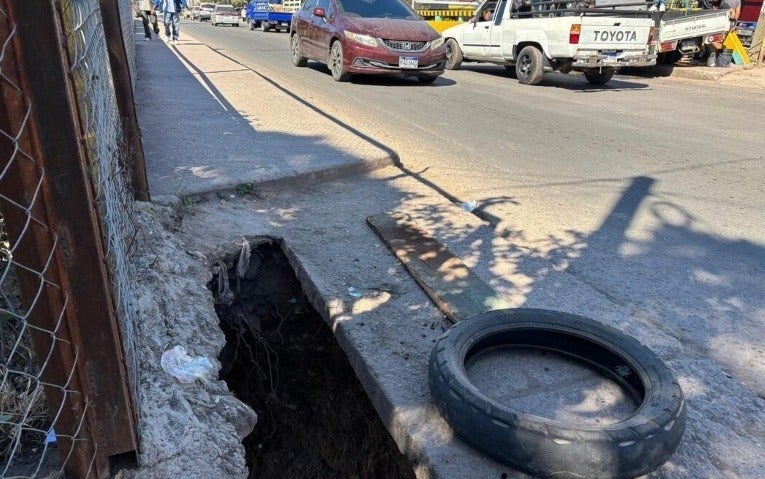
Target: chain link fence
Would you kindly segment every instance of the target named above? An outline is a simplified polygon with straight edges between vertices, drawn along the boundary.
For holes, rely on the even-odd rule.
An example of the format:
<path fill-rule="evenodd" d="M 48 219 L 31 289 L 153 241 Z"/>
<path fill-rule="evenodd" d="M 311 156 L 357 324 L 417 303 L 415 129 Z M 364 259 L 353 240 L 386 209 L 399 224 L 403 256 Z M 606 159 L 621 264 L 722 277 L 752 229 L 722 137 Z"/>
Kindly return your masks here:
<path fill-rule="evenodd" d="M 92 182 L 95 213 L 101 220 L 103 231 L 106 260 L 108 264 L 117 312 L 120 323 L 128 373 L 133 395 L 137 399 L 138 369 L 135 354 L 134 314 L 132 308 L 134 300 L 129 278 L 134 277 L 128 259 L 129 249 L 136 235 L 130 178 L 129 147 L 125 139 L 112 81 L 98 0 L 65 0 L 60 2 L 63 22 L 67 36 L 69 66 L 74 81 L 81 126 L 83 131 Z M 120 11 L 130 15 L 133 10 L 129 0 L 122 0 Z M 124 40 L 134 48 L 132 24 Z"/>
<path fill-rule="evenodd" d="M 119 378 L 103 378 L 102 368 L 120 371 L 125 367 L 130 397 L 137 399 L 138 372 L 134 348 L 134 320 L 129 255 L 134 236 L 131 183 L 131 144 L 125 140 L 123 121 L 118 107 L 101 14 L 101 0 L 60 0 L 46 3 L 52 29 L 40 35 L 50 35 L 54 44 L 42 45 L 50 50 L 50 58 L 24 58 L 31 37 L 20 32 L 22 14 L 32 23 L 35 8 L 17 0 L 0 0 L 0 478 L 55 477 L 99 478 L 108 476 L 108 457 L 135 450 L 133 422 L 137 414 L 128 403 L 112 400 L 119 395 Z M 49 107 L 38 92 L 45 89 L 30 67 L 30 61 L 61 63 L 61 79 L 68 88 L 56 98 L 68 102 L 68 111 Z M 45 127 L 44 115 L 59 115 L 72 121 L 72 152 L 56 151 L 50 128 Z M 87 258 L 104 271 L 105 306 L 94 312 L 90 297 L 82 297 L 90 281 L 99 284 L 99 278 L 80 270 L 80 258 Z M 113 0 L 119 11 L 123 37 L 134 83 L 134 47 L 132 9 L 129 0 Z M 62 170 L 85 179 L 85 203 L 60 201 L 73 195 L 76 185 L 60 179 Z M 96 247 L 83 252 L 79 220 L 92 221 Z M 92 330 L 110 318 L 116 317 L 119 327 L 114 330 Z M 108 408 L 120 409 L 128 418 L 107 423 L 102 419 L 115 413 Z M 110 434 L 111 430 L 131 429 L 118 434 Z M 109 332 L 116 338 L 109 343 Z"/>

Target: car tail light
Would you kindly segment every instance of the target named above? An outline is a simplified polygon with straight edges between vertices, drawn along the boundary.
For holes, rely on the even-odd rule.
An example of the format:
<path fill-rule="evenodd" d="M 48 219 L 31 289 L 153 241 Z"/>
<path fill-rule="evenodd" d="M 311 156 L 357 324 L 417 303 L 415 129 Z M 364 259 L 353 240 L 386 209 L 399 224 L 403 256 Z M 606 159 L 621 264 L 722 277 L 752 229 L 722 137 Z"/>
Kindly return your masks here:
<path fill-rule="evenodd" d="M 578 44 L 579 42 L 581 30 L 581 24 L 572 24 L 570 28 L 569 43 L 572 44 Z"/>
<path fill-rule="evenodd" d="M 721 34 L 715 34 L 711 35 L 707 38 L 707 42 L 710 43 L 722 42 L 723 40 L 724 35 L 720 33 Z"/>
<path fill-rule="evenodd" d="M 667 42 L 661 43 L 660 48 L 659 50 L 662 52 L 666 52 L 675 50 L 677 46 L 677 41 L 670 41 L 672 42 Z"/>
<path fill-rule="evenodd" d="M 655 27 L 651 26 L 653 27 L 650 27 L 647 43 L 649 45 L 653 44 L 655 36 Z"/>

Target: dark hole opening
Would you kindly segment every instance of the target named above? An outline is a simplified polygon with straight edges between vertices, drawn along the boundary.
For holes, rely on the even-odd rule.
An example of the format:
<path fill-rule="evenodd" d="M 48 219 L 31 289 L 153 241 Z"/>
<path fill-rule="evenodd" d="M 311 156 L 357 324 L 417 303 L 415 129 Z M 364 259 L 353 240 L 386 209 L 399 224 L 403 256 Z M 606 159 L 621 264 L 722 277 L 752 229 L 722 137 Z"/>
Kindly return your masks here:
<path fill-rule="evenodd" d="M 397 447 L 377 415 L 341 348 L 317 311 L 310 305 L 292 268 L 279 245 L 269 240 L 252 246 L 247 265 L 238 266 L 239 260 L 248 256 L 239 254 L 226 261 L 227 282 L 224 274 L 216 273 L 211 284 L 221 328 L 226 336 L 226 344 L 219 357 L 222 364 L 220 379 L 225 380 L 232 392 L 256 411 L 259 420 L 253 431 L 243 442 L 251 478 L 314 478 L 407 479 L 415 477 L 411 465 Z"/>

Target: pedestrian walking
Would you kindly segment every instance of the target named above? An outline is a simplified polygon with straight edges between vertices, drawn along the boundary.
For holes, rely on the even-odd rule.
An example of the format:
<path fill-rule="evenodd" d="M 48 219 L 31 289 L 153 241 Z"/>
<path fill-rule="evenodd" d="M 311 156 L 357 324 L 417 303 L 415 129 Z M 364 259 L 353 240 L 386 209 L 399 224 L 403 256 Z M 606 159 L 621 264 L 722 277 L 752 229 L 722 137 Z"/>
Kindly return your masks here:
<path fill-rule="evenodd" d="M 152 0 L 139 0 L 138 7 L 138 13 L 142 20 L 145 37 L 145 41 L 149 41 L 152 37 L 151 33 L 152 27 L 155 34 L 159 35 L 159 29 L 157 21 L 156 10 L 155 6 Z"/>
<path fill-rule="evenodd" d="M 180 15 L 183 9 L 187 8 L 187 0 L 155 0 L 155 6 L 163 11 L 163 20 L 165 31 L 165 38 L 175 44 L 179 40 L 180 32 Z"/>

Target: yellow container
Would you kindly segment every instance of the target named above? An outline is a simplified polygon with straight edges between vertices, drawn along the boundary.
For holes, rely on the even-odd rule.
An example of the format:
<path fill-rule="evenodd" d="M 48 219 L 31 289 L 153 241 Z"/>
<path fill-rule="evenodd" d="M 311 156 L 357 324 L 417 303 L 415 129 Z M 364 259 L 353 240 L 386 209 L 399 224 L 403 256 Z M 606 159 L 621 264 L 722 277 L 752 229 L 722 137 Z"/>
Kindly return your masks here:
<path fill-rule="evenodd" d="M 452 26 L 460 24 L 465 22 L 458 20 L 428 20 L 427 23 L 431 25 L 434 29 L 440 33 L 446 29 Z"/>

